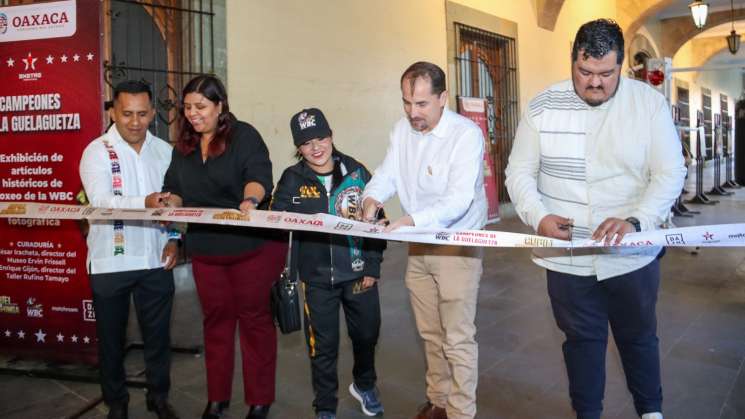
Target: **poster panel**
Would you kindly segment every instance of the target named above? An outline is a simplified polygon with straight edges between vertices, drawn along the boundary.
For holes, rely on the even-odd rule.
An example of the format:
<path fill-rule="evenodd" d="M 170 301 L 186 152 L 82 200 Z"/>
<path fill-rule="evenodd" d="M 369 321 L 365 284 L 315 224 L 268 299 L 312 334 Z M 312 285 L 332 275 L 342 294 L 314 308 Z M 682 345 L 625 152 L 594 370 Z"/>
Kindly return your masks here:
<path fill-rule="evenodd" d="M 499 206 L 498 191 L 496 177 L 494 172 L 495 168 L 491 151 L 491 145 L 489 141 L 487 107 L 487 101 L 483 98 L 458 97 L 458 109 L 459 113 L 475 122 L 482 130 L 485 142 L 484 163 L 484 183 L 488 205 L 488 222 L 491 223 L 499 221 Z"/>
<path fill-rule="evenodd" d="M 102 70 L 100 55 L 100 0 L 69 0 L 0 8 L 0 124 L 0 201 L 27 201 L 74 204 L 82 188 L 78 173 L 79 160 L 86 145 L 100 135 L 103 127 Z M 95 316 L 85 267 L 86 245 L 78 221 L 50 219 L 42 220 L 11 218 L 0 221 L 0 352 L 19 356 L 55 360 L 93 363 L 96 359 Z"/>

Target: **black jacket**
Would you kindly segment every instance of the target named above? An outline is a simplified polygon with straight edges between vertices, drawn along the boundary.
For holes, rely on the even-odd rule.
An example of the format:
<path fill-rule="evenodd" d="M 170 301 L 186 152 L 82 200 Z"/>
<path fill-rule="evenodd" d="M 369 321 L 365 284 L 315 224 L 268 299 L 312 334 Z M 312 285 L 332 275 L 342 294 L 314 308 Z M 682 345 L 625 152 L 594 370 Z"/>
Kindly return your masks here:
<path fill-rule="evenodd" d="M 174 148 L 170 165 L 164 178 L 163 192 L 171 192 L 183 198 L 183 207 L 238 208 L 243 198 L 244 187 L 247 182 L 258 182 L 268 191 L 273 190 L 272 167 L 268 150 L 259 132 L 250 124 L 237 120 L 230 114 L 231 125 L 228 142 L 224 153 L 217 157 L 209 157 L 206 162 L 202 161 L 199 145 L 189 155 L 184 155 Z M 197 255 L 236 255 L 251 251 L 262 245 L 266 239 L 274 239 L 278 232 L 266 229 L 207 224 L 189 223 L 185 241 L 187 253 Z M 259 209 L 267 209 L 269 201 L 268 197 L 259 205 Z"/>
<path fill-rule="evenodd" d="M 333 156 L 335 162 L 333 174 L 333 186 L 331 191 L 327 191 L 315 172 L 302 160 L 284 171 L 272 198 L 271 209 L 275 211 L 285 211 L 309 214 L 326 213 L 350 219 L 361 219 L 362 211 L 361 197 L 365 186 L 372 176 L 365 167 L 354 159 L 335 150 Z M 330 286 L 367 276 L 379 278 L 383 252 L 386 246 L 386 241 L 358 237 L 301 231 L 294 231 L 290 265 L 292 278 L 298 278 L 305 282 Z"/>

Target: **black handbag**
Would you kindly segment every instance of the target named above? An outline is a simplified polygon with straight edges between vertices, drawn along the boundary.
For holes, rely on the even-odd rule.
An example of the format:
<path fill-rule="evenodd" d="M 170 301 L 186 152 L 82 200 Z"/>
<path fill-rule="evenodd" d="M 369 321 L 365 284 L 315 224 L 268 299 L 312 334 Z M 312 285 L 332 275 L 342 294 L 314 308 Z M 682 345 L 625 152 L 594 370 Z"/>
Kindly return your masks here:
<path fill-rule="evenodd" d="M 299 293 L 297 280 L 290 278 L 290 263 L 292 247 L 292 232 L 290 232 L 288 251 L 285 266 L 279 278 L 272 286 L 270 300 L 272 313 L 279 330 L 284 334 L 288 334 L 296 331 L 301 330 Z"/>

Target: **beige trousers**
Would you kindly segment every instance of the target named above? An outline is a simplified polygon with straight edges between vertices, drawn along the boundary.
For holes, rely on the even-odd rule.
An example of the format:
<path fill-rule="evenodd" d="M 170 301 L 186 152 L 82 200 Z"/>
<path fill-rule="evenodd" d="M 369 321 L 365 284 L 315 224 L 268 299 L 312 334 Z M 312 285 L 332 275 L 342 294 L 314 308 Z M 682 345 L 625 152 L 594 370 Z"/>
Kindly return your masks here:
<path fill-rule="evenodd" d="M 428 400 L 436 406 L 446 408 L 448 419 L 473 419 L 476 413 L 476 392 L 478 377 L 478 348 L 475 339 L 475 318 L 479 283 L 482 273 L 483 248 L 417 244 L 412 243 L 409 247 L 409 255 L 405 281 L 408 289 L 418 331 L 423 340 L 427 365 L 426 380 Z"/>

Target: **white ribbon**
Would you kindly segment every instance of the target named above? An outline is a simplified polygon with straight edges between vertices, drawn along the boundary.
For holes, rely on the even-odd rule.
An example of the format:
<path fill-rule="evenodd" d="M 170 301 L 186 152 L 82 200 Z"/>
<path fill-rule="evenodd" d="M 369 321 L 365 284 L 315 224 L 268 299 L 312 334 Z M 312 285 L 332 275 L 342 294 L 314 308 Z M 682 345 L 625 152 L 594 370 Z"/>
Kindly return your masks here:
<path fill-rule="evenodd" d="M 605 243 L 587 239 L 568 241 L 528 234 L 483 230 L 427 229 L 413 227 L 404 227 L 385 234 L 382 226 L 364 223 L 327 214 L 304 214 L 288 212 L 253 210 L 247 214 L 231 209 L 199 208 L 123 209 L 110 209 L 71 205 L 17 202 L 0 202 L 0 218 L 95 220 L 141 220 L 229 225 L 287 230 L 300 230 L 408 242 L 450 245 L 487 247 L 521 247 L 526 248 L 539 247 L 572 248 L 606 247 Z M 685 227 L 626 234 L 618 246 L 674 246 L 723 247 L 745 247 L 745 223 Z"/>

